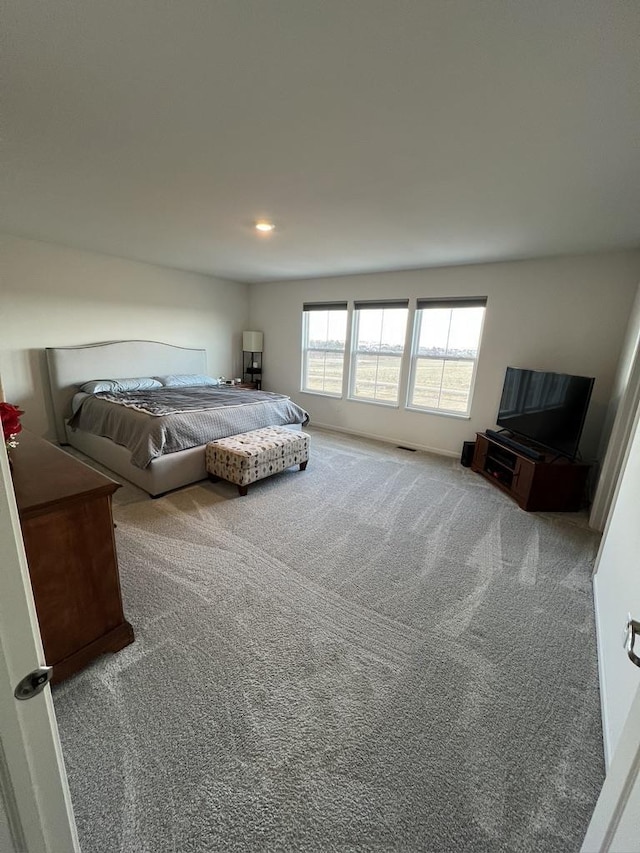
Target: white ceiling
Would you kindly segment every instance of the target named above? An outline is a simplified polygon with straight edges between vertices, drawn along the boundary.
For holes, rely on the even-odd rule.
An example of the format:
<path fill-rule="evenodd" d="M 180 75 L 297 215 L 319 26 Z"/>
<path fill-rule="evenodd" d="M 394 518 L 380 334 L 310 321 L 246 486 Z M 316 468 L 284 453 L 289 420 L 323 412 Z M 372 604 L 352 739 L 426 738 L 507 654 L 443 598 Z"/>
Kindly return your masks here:
<path fill-rule="evenodd" d="M 542 256 L 640 245 L 640 3 L 632 0 L 105 0 L 2 0 L 1 231 L 245 281 L 257 281 Z M 279 227 L 271 237 L 258 237 L 251 225 L 259 217 L 272 217 Z"/>

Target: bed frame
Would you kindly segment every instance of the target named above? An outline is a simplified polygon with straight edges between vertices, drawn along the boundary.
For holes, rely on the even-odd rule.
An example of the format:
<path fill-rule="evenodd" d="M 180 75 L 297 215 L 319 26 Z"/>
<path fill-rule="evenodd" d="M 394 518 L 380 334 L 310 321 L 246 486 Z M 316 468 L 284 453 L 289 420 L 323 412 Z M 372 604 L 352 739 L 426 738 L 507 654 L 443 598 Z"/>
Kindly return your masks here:
<path fill-rule="evenodd" d="M 155 458 L 146 469 L 132 465 L 130 451 L 107 438 L 68 428 L 67 421 L 72 413 L 71 406 L 73 397 L 81 384 L 92 379 L 163 375 L 168 374 L 207 373 L 206 350 L 187 348 L 158 342 L 129 340 L 98 343 L 71 347 L 47 348 L 46 352 L 57 435 L 61 444 L 69 444 L 122 477 L 140 487 L 155 498 L 166 492 L 206 478 L 205 445 Z"/>

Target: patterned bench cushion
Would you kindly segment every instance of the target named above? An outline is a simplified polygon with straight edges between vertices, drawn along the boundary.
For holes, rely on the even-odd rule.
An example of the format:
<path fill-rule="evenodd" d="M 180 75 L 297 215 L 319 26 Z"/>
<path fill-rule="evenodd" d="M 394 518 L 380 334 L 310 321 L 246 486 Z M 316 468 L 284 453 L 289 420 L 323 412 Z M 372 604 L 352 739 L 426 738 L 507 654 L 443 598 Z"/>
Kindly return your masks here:
<path fill-rule="evenodd" d="M 309 435 L 300 431 L 294 431 L 279 427 L 267 427 L 210 442 L 206 448 L 206 468 L 208 473 L 238 485 L 244 486 L 298 464 L 304 464 L 309 458 Z"/>

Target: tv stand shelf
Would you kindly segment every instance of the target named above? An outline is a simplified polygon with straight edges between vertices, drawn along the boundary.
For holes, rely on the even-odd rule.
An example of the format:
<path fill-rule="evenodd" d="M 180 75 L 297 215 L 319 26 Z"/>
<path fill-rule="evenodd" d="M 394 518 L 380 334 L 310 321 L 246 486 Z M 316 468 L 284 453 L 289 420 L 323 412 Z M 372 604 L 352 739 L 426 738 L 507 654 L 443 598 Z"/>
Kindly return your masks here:
<path fill-rule="evenodd" d="M 514 447 L 507 447 L 498 440 L 484 433 L 477 433 L 476 445 L 471 468 L 514 499 L 523 510 L 530 511 L 576 511 L 582 508 L 585 495 L 585 487 L 590 465 L 569 461 L 568 459 L 544 452 L 541 459 L 535 460 L 526 455 L 526 448 L 521 452 Z"/>

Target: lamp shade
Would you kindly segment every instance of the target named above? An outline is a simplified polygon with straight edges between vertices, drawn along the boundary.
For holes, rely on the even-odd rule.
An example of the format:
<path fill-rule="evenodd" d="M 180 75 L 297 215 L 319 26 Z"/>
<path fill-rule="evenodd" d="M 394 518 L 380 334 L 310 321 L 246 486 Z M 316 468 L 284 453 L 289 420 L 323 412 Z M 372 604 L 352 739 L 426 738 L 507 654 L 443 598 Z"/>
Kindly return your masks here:
<path fill-rule="evenodd" d="M 258 331 L 243 331 L 243 351 L 257 353 L 263 351 L 263 333 Z"/>

